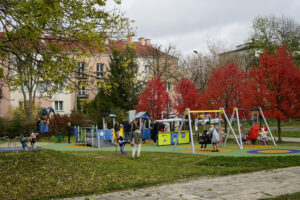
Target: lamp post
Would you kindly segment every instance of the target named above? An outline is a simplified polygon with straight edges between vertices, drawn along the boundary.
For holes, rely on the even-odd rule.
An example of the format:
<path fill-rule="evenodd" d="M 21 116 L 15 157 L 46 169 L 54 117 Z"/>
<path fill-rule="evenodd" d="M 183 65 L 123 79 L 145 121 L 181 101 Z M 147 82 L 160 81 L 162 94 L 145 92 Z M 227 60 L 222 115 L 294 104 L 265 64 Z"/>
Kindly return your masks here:
<path fill-rule="evenodd" d="M 201 75 L 200 73 L 200 82 L 201 86 L 200 89 L 202 95 L 204 88 L 204 81 L 203 70 L 203 66 L 201 64 L 201 57 L 198 52 L 199 51 L 194 50 L 193 52 L 198 56 L 198 59 L 200 71 Z"/>

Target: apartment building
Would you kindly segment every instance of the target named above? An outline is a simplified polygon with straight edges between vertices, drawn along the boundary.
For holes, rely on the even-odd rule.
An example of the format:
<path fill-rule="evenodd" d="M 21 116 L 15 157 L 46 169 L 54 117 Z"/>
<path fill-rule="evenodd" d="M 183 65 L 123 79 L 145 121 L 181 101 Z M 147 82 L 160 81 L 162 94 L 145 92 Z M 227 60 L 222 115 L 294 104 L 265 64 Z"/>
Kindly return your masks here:
<path fill-rule="evenodd" d="M 139 41 L 133 41 L 132 37 L 128 37 L 127 40 L 106 40 L 105 42 L 107 53 L 100 53 L 94 52 L 89 56 L 83 56 L 79 57 L 77 62 L 78 72 L 75 77 L 78 84 L 78 90 L 71 92 L 68 91 L 59 86 L 56 87 L 60 88 L 56 94 L 49 96 L 42 95 L 43 85 L 37 87 L 37 94 L 35 98 L 35 103 L 40 107 L 52 107 L 57 114 L 69 114 L 76 108 L 78 99 L 80 101 L 93 100 L 97 94 L 98 89 L 104 81 L 104 78 L 109 71 L 111 49 L 116 47 L 122 49 L 128 44 L 134 45 L 136 49 L 137 61 L 139 67 L 138 72 L 138 78 L 144 80 L 154 77 L 154 69 L 149 65 L 154 65 L 148 61 L 153 59 L 153 55 L 151 52 L 155 51 L 150 39 L 139 38 Z M 0 92 L 0 117 L 10 117 L 10 111 L 20 105 L 24 101 L 23 96 L 20 90 L 11 91 L 9 88 L 2 85 Z M 172 92 L 172 83 L 175 82 L 168 77 L 162 77 L 166 83 L 168 92 Z M 178 58 L 172 57 L 170 64 L 175 71 L 178 67 Z M 160 58 L 156 59 L 160 61 Z"/>

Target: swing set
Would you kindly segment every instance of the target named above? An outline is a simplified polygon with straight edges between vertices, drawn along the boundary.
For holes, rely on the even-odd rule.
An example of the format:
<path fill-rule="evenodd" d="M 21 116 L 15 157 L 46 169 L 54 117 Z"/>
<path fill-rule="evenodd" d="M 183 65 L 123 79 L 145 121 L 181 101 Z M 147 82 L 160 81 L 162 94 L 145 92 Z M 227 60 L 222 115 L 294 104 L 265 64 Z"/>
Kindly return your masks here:
<path fill-rule="evenodd" d="M 219 122 L 218 120 L 219 126 L 219 131 L 220 133 L 221 121 L 221 117 L 222 113 L 225 119 L 225 124 L 226 122 L 229 126 L 229 127 L 235 138 L 235 140 L 241 150 L 243 148 L 236 135 L 234 130 L 233 129 L 225 111 L 224 108 L 220 108 L 219 110 L 191 110 L 188 108 L 186 108 L 184 113 L 183 116 L 178 133 L 176 137 L 174 139 L 175 142 L 174 143 L 173 151 L 175 151 L 178 138 L 180 132 L 181 132 L 186 116 L 187 116 L 188 120 L 188 124 L 190 137 L 191 141 L 192 148 L 192 152 L 193 154 L 195 153 L 193 137 L 191 113 L 218 113 L 219 115 Z"/>
<path fill-rule="evenodd" d="M 230 124 L 232 124 L 234 116 L 236 116 L 237 126 L 239 137 L 239 142 L 241 145 L 241 150 L 243 147 L 243 140 L 242 136 L 241 125 L 239 117 L 239 112 L 251 111 L 252 113 L 253 111 L 257 112 L 257 122 L 258 124 L 259 115 L 260 114 L 267 129 L 267 131 L 271 138 L 274 145 L 275 147 L 276 145 L 276 143 L 269 127 L 265 117 L 260 107 L 256 108 L 248 109 L 244 109 L 234 108 L 230 120 L 229 119 Z M 254 124 L 250 130 L 249 132 L 249 136 L 246 137 L 246 139 L 254 141 L 256 140 L 259 134 L 259 125 L 257 124 Z M 224 147 L 225 147 L 230 131 L 229 129 L 226 134 L 225 140 L 223 146 Z M 261 125 L 261 120 L 260 123 Z"/>

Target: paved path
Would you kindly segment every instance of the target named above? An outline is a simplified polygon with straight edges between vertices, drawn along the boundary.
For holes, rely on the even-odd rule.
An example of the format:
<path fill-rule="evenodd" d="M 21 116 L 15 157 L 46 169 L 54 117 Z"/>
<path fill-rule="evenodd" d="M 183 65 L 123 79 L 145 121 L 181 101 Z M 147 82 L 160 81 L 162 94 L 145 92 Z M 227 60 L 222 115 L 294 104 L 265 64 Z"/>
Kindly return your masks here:
<path fill-rule="evenodd" d="M 300 192 L 300 166 L 296 167 L 286 168 L 281 169 L 269 170 L 243 174 L 212 178 L 204 177 L 186 182 L 177 183 L 138 189 L 136 190 L 130 190 L 118 192 L 108 193 L 107 194 L 84 197 L 73 198 L 74 199 L 84 200 L 91 199 L 89 200 L 100 199 L 127 199 L 125 200 L 142 199 L 148 200 L 157 199 L 176 199 L 180 200 L 187 199 L 215 199 L 226 200 L 224 199 L 233 200 L 248 200 L 273 197 L 290 193 Z"/>

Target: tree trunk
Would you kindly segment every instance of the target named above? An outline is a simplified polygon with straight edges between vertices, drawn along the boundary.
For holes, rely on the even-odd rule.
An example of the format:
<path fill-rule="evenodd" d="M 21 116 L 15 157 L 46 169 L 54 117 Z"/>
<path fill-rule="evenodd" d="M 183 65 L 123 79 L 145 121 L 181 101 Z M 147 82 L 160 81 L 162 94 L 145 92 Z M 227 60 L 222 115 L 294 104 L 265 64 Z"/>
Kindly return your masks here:
<path fill-rule="evenodd" d="M 281 134 L 281 121 L 278 117 L 277 122 L 277 124 L 278 128 L 277 126 L 278 130 L 278 141 L 281 142 L 282 141 Z"/>

